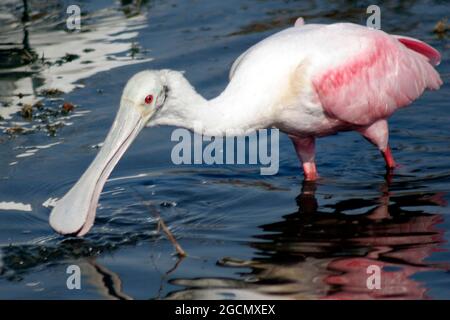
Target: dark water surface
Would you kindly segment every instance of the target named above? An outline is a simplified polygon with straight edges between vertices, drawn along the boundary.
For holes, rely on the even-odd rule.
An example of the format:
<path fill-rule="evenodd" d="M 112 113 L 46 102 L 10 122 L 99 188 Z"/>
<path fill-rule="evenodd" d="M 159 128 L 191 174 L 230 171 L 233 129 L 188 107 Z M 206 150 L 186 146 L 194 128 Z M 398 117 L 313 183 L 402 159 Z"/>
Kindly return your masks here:
<path fill-rule="evenodd" d="M 81 34 L 64 32 L 65 9 L 72 1 L 29 2 L 29 23 L 22 23 L 22 1 L 2 1 L 0 20 L 0 126 L 3 132 L 0 138 L 0 298 L 72 299 L 77 298 L 129 298 L 144 299 L 167 298 L 285 298 L 308 299 L 333 298 L 402 298 L 425 299 L 450 298 L 449 253 L 450 132 L 448 35 L 432 33 L 436 22 L 450 14 L 448 1 L 393 1 L 382 7 L 382 30 L 419 38 L 439 49 L 443 57 L 439 70 L 445 83 L 440 91 L 427 93 L 410 107 L 397 112 L 391 119 L 391 142 L 396 159 L 401 165 L 390 182 L 386 182 L 383 162 L 377 151 L 355 133 L 346 133 L 318 140 L 317 160 L 322 179 L 316 184 L 303 184 L 298 161 L 288 138 L 282 134 L 280 148 L 280 173 L 275 176 L 259 176 L 259 168 L 240 166 L 175 166 L 170 160 L 172 128 L 163 127 L 144 130 L 113 172 L 103 191 L 94 228 L 82 239 L 61 237 L 52 231 L 47 222 L 52 202 L 63 195 L 78 179 L 97 152 L 115 115 L 123 86 L 134 73 L 144 69 L 168 68 L 186 71 L 186 76 L 207 99 L 217 95 L 225 87 L 231 62 L 251 45 L 265 37 L 292 24 L 299 15 L 309 23 L 327 23 L 346 21 L 365 24 L 367 1 L 280 1 L 144 1 L 141 6 L 111 1 L 78 2 L 83 13 Z M 154 210 L 159 212 L 189 256 L 179 261 L 170 242 L 157 229 Z M 68 290 L 66 268 L 74 264 L 81 267 L 82 290 Z M 382 267 L 382 289 L 367 290 L 367 269 L 371 265 Z M 21 113 L 22 106 L 39 100 L 43 105 L 33 108 L 33 118 Z M 75 109 L 66 114 L 60 110 L 64 101 L 74 103 Z"/>

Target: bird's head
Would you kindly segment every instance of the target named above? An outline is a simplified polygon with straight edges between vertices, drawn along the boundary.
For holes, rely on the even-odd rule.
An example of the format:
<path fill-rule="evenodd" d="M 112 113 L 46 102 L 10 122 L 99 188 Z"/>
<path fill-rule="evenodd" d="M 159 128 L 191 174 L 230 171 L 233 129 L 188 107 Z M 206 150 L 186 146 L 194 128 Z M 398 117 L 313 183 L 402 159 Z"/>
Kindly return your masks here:
<path fill-rule="evenodd" d="M 126 150 L 144 127 L 156 122 L 163 117 L 168 117 L 172 113 L 162 110 L 171 108 L 170 85 L 176 85 L 183 81 L 187 82 L 180 72 L 168 70 L 146 71 L 140 72 L 132 77 L 125 86 L 120 102 L 120 106 L 113 124 L 100 151 L 85 173 L 65 196 L 59 200 L 50 215 L 50 224 L 58 232 L 62 234 L 68 234 L 83 235 L 88 232 L 93 224 L 98 200 L 103 186 L 112 170 Z"/>
<path fill-rule="evenodd" d="M 147 124 L 154 114 L 164 106 L 168 97 L 169 91 L 167 75 L 169 71 L 162 70 L 160 71 L 152 71 L 150 70 L 137 73 L 127 83 L 123 91 L 120 103 L 119 115 L 122 110 L 127 113 L 136 113 L 136 117 L 141 118 L 142 123 Z"/>

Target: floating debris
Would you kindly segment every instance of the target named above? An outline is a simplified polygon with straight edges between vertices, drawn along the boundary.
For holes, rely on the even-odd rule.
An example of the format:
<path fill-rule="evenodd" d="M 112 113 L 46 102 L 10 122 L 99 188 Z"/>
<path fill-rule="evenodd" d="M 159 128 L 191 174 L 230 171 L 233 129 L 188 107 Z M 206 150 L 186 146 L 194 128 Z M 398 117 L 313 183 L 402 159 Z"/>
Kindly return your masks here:
<path fill-rule="evenodd" d="M 25 132 L 25 128 L 19 126 L 15 126 L 13 127 L 12 127 L 5 129 L 5 133 L 6 133 L 10 135 L 14 135 L 21 134 Z"/>
<path fill-rule="evenodd" d="M 66 122 L 69 118 L 78 117 L 87 112 L 82 110 L 78 113 L 74 112 L 79 106 L 67 101 L 59 102 L 63 99 L 50 99 L 44 103 L 43 101 L 38 101 L 33 104 L 20 103 L 16 104 L 22 108 L 15 114 L 23 119 L 28 120 L 28 122 L 14 122 L 1 127 L 1 132 L 6 135 L 13 136 L 33 133 L 38 132 L 44 132 L 49 136 L 56 136 L 58 129 L 71 124 L 70 122 Z M 3 142 L 0 138 L 0 143 Z M 3 122 L 2 125 L 6 125 Z"/>
<path fill-rule="evenodd" d="M 65 63 L 70 62 L 74 60 L 79 59 L 80 57 L 79 55 L 75 54 L 66 53 L 63 57 L 55 61 L 55 62 L 57 65 L 61 65 Z"/>
<path fill-rule="evenodd" d="M 51 124 L 47 124 L 46 127 L 45 127 L 48 132 L 49 136 L 55 136 L 57 131 L 57 129 L 61 128 L 65 125 L 61 122 L 56 122 L 58 123 Z"/>
<path fill-rule="evenodd" d="M 72 111 L 73 111 L 75 107 L 72 103 L 68 102 L 64 102 L 63 106 L 62 107 L 62 112 L 63 114 L 67 114 Z"/>
<path fill-rule="evenodd" d="M 439 20 L 436 24 L 433 30 L 434 33 L 442 35 L 446 33 L 449 29 L 448 19 L 446 18 Z"/>
<path fill-rule="evenodd" d="M 57 96 L 64 94 L 64 92 L 58 89 L 53 88 L 49 88 L 47 89 L 43 89 L 40 93 L 40 95 L 48 97 Z"/>
<path fill-rule="evenodd" d="M 21 115 L 24 119 L 31 120 L 33 115 L 33 106 L 29 104 L 24 104 L 20 112 Z"/>

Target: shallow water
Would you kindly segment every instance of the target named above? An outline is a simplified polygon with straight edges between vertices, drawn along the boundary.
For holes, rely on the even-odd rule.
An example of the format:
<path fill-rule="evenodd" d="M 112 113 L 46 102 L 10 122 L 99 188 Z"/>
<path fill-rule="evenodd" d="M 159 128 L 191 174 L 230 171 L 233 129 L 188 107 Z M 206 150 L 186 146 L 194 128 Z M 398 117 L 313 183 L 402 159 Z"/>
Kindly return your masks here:
<path fill-rule="evenodd" d="M 0 298 L 72 299 L 77 298 L 147 299 L 180 298 L 289 298 L 304 299 L 345 298 L 450 299 L 449 252 L 450 133 L 448 36 L 433 33 L 434 24 L 450 13 L 446 2 L 393 1 L 391 5 L 382 7 L 382 29 L 391 33 L 412 36 L 427 41 L 442 53 L 443 59 L 438 69 L 445 81 L 440 91 L 427 93 L 410 107 L 395 114 L 391 121 L 391 142 L 396 160 L 402 165 L 387 182 L 381 157 L 376 150 L 355 133 L 341 134 L 318 140 L 317 160 L 322 179 L 316 184 L 303 184 L 297 158 L 288 138 L 282 134 L 280 146 L 280 173 L 275 176 L 259 176 L 259 168 L 244 166 L 175 166 L 170 160 L 172 128 L 163 127 L 144 130 L 114 170 L 103 191 L 94 228 L 82 239 L 62 237 L 53 232 L 47 222 L 53 200 L 62 196 L 78 179 L 97 152 L 115 115 L 123 86 L 132 75 L 140 70 L 167 68 L 182 70 L 199 92 L 209 98 L 218 94 L 227 83 L 228 71 L 234 59 L 253 43 L 292 24 L 299 15 L 309 23 L 327 23 L 343 21 L 365 24 L 365 2 L 277 1 L 143 1 L 142 6 L 104 1 L 79 3 L 85 15 L 82 22 L 83 33 L 68 33 L 64 31 L 66 1 L 52 1 L 44 6 L 30 1 L 31 19 L 25 28 L 21 22 L 22 12 L 21 1 L 3 1 L 0 6 L 1 100 L 0 174 Z M 169 241 L 158 232 L 154 212 L 159 212 L 189 256 L 179 261 Z M 382 289 L 368 291 L 366 269 L 371 264 L 382 268 Z M 81 267 L 82 290 L 68 290 L 66 268 L 74 264 Z M 39 101 L 44 105 L 29 120 L 20 115 L 21 104 Z M 60 110 L 64 101 L 74 104 L 76 109 L 66 114 Z M 50 95 L 44 90 L 56 88 L 65 93 Z M 22 43 L 27 32 L 29 45 L 26 54 Z"/>

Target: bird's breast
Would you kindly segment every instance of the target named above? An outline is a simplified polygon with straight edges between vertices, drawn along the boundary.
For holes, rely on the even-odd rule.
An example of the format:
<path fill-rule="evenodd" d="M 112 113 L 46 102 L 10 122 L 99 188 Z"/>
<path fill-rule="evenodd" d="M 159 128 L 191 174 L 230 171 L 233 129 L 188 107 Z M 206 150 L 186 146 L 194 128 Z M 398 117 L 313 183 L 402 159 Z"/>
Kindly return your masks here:
<path fill-rule="evenodd" d="M 317 137 L 331 135 L 341 131 L 347 131 L 352 129 L 351 126 L 336 119 L 328 117 L 321 109 L 311 110 L 303 106 L 299 106 L 296 108 L 294 107 L 285 109 L 279 116 L 277 121 L 274 126 L 286 133 L 298 136 L 313 136 Z"/>

